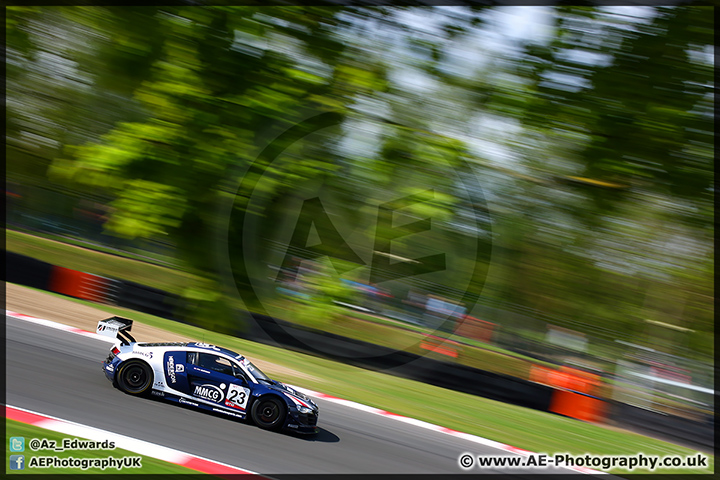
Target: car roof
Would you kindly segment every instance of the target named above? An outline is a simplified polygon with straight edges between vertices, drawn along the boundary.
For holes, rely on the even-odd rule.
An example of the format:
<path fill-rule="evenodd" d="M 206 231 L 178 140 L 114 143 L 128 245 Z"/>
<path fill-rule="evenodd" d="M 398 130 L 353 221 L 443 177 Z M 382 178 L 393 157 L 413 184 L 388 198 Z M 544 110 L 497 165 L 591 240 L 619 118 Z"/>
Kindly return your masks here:
<path fill-rule="evenodd" d="M 243 360 L 244 356 L 237 353 L 231 350 L 218 346 L 200 342 L 150 342 L 152 343 L 144 342 L 138 342 L 134 344 L 140 347 L 185 347 L 185 349 L 190 348 L 196 349 L 210 353 L 218 353 L 226 355 L 238 360 Z"/>
<path fill-rule="evenodd" d="M 188 347 L 198 348 L 202 350 L 205 350 L 209 353 L 214 352 L 218 352 L 232 357 L 238 359 L 244 358 L 243 356 L 231 350 L 221 347 L 204 343 L 198 342 L 192 342 L 187 344 L 187 348 Z"/>
<path fill-rule="evenodd" d="M 156 347 L 177 346 L 186 346 L 189 344 L 186 342 L 136 342 L 136 345 L 142 347 Z"/>

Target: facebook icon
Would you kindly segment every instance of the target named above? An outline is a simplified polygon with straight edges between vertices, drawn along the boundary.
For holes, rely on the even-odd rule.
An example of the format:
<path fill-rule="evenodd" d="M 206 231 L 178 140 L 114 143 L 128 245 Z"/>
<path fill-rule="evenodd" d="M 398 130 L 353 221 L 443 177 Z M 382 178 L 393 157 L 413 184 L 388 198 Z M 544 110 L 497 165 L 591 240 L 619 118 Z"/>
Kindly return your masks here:
<path fill-rule="evenodd" d="M 10 458 L 10 469 L 13 470 L 23 470 L 24 468 L 24 455 L 11 455 Z"/>

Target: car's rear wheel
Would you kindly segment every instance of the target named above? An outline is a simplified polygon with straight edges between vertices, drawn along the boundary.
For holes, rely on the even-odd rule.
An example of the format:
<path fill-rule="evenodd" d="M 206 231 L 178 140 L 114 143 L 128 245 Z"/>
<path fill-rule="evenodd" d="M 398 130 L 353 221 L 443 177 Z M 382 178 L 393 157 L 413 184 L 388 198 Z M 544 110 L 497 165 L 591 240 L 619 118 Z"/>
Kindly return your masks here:
<path fill-rule="evenodd" d="M 149 365 L 141 361 L 129 361 L 124 363 L 121 367 L 117 377 L 120 389 L 127 393 L 134 395 L 140 395 L 147 394 L 150 390 L 153 380 L 153 374 Z"/>
<path fill-rule="evenodd" d="M 278 397 L 272 396 L 265 396 L 255 401 L 252 406 L 251 413 L 252 419 L 258 427 L 268 430 L 278 430 L 283 426 L 287 412 L 286 405 Z"/>

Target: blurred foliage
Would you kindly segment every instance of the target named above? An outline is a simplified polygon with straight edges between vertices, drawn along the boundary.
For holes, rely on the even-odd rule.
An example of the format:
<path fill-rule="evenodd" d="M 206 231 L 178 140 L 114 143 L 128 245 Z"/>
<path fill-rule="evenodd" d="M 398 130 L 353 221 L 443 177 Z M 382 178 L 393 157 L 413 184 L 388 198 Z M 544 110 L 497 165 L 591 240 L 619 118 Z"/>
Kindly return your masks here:
<path fill-rule="evenodd" d="M 311 299 L 299 301 L 298 307 L 294 313 L 304 325 L 324 330 L 329 322 L 341 321 L 346 313 L 346 309 L 334 302 L 353 302 L 355 296 L 352 288 L 341 281 L 329 257 L 325 257 L 318 265 L 318 271 L 309 278 L 306 294 L 310 295 Z"/>
<path fill-rule="evenodd" d="M 287 228 L 279 219 L 307 186 L 322 184 L 337 218 L 356 231 L 347 244 L 368 264 L 372 253 L 378 204 L 419 193 L 426 197 L 401 212 L 409 219 L 430 219 L 439 233 L 421 242 L 394 240 L 392 247 L 413 259 L 450 248 L 458 260 L 434 283 L 546 313 L 556 323 L 594 334 L 652 344 L 658 339 L 643 320 L 653 318 L 695 330 L 693 334 L 671 339 L 662 347 L 712 354 L 713 310 L 713 94 L 713 18 L 711 7 L 538 7 L 530 10 L 505 8 L 207 7 L 177 5 L 158 7 L 13 7 L 6 9 L 8 179 L 21 184 L 43 184 L 79 199 L 88 197 L 110 205 L 105 231 L 129 241 L 162 237 L 173 244 L 186 267 L 218 285 L 216 291 L 192 294 L 198 309 L 192 315 L 221 325 L 228 309 L 221 304 L 223 248 L 230 250 L 234 270 L 247 267 L 239 246 L 247 225 L 228 220 L 227 200 L 234 201 L 234 212 L 252 216 L 263 239 Z M 325 131 L 296 131 L 298 141 L 269 152 L 262 148 L 312 116 L 331 111 L 338 120 Z M 546 28 L 529 35 L 510 25 L 523 20 Z M 252 176 L 253 191 L 236 191 L 244 174 Z M 245 170 L 264 155 L 269 159 L 263 171 Z M 262 264 L 272 257 L 269 243 L 255 263 Z M 483 192 L 473 191 L 471 179 L 478 179 Z M 238 288 L 251 288 L 249 278 L 240 279 Z"/>

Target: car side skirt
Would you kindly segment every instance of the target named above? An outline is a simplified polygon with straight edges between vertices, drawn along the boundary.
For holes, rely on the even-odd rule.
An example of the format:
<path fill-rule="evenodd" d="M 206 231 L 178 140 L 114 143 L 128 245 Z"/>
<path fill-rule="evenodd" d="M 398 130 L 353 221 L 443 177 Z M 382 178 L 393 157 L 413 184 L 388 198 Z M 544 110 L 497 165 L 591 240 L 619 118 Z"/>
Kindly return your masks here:
<path fill-rule="evenodd" d="M 247 415 L 245 413 L 232 411 L 224 408 L 219 405 L 207 404 L 201 402 L 194 399 L 189 399 L 179 395 L 159 390 L 153 389 L 151 392 L 151 396 L 173 402 L 185 406 L 196 408 L 203 410 L 225 414 L 225 415 L 240 419 L 245 419 Z"/>

